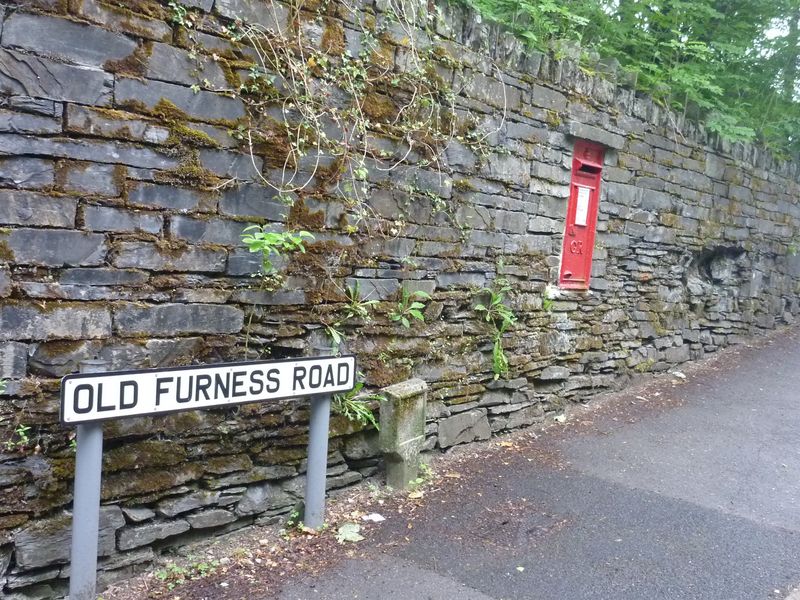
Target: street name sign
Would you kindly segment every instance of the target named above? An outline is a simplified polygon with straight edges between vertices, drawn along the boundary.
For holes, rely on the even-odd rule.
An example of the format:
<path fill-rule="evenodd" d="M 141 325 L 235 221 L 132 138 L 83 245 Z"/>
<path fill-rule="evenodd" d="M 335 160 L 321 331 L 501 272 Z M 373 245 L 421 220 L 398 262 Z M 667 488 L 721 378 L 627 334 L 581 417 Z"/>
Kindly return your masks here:
<path fill-rule="evenodd" d="M 297 397 L 307 397 L 351 391 L 355 387 L 356 369 L 355 356 L 342 356 L 270 361 L 259 361 L 145 370 L 76 374 L 63 377 L 61 389 L 61 422 L 71 425 L 95 421 L 199 409 Z"/>
<path fill-rule="evenodd" d="M 81 373 L 63 377 L 61 388 L 61 422 L 76 427 L 76 450 L 69 597 L 73 600 L 95 600 L 102 473 L 103 420 L 142 416 L 299 397 L 311 397 L 304 519 L 306 526 L 317 529 L 324 525 L 329 420 L 332 394 L 351 391 L 356 385 L 356 363 L 354 355 L 335 357 L 321 357 L 112 372 L 104 371 L 105 361 L 87 361 L 81 364 Z"/>

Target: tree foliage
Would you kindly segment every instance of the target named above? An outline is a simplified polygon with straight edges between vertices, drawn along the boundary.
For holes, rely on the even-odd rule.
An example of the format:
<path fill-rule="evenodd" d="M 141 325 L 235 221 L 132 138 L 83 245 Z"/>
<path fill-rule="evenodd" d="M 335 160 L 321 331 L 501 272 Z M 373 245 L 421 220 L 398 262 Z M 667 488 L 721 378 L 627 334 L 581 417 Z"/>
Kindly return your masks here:
<path fill-rule="evenodd" d="M 583 52 L 582 62 L 587 69 L 593 68 L 593 56 L 617 59 L 636 89 L 650 94 L 659 101 L 694 118 L 703 118 L 710 129 L 732 140 L 759 140 L 780 155 L 796 155 L 800 150 L 800 48 L 798 37 L 800 22 L 800 0 L 615 0 L 462 0 L 487 17 L 505 25 L 532 46 L 544 51 L 558 46 L 554 43 L 563 40 L 579 42 Z"/>

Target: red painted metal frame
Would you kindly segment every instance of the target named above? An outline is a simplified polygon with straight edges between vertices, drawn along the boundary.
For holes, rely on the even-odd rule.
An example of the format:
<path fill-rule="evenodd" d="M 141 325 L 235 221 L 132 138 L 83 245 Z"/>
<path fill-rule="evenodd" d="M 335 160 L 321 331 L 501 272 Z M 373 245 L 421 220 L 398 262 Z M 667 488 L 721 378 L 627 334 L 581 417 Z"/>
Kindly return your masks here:
<path fill-rule="evenodd" d="M 559 277 L 559 285 L 562 289 L 583 290 L 589 289 L 599 204 L 600 190 L 605 148 L 601 145 L 583 140 L 577 140 L 574 147 L 570 193 Z M 579 204 L 583 205 L 583 210 L 579 211 Z"/>

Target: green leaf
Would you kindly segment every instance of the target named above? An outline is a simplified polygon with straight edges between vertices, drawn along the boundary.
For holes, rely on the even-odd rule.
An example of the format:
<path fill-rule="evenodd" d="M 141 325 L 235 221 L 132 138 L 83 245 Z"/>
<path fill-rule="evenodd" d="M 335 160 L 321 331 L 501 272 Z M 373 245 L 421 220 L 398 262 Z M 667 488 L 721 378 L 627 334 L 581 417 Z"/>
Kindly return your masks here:
<path fill-rule="evenodd" d="M 356 543 L 364 540 L 365 538 L 360 534 L 361 526 L 355 523 L 345 523 L 339 527 L 336 534 L 336 539 L 340 544 L 351 543 Z"/>

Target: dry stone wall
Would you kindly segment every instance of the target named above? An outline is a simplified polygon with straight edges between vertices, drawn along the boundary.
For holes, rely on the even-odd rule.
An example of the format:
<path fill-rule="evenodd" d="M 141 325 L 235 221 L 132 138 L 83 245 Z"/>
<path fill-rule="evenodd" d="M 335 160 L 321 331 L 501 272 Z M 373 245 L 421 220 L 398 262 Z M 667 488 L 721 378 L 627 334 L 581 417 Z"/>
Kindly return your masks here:
<path fill-rule="evenodd" d="M 225 36 L 236 18 L 298 29 L 321 44 L 327 33 L 357 52 L 360 37 L 351 14 L 338 3 L 302 2 L 300 9 L 260 0 L 184 0 L 193 28 L 182 27 L 166 1 L 3 0 L 0 7 L 0 376 L 10 381 L 0 411 L 0 583 L 7 598 L 50 598 L 65 593 L 73 460 L 71 433 L 58 425 L 58 380 L 85 359 L 104 358 L 114 370 L 243 359 L 247 326 L 251 350 L 279 357 L 306 355 L 344 304 L 341 288 L 358 280 L 363 294 L 380 301 L 372 322 L 349 321 L 345 349 L 357 354 L 369 388 L 375 389 L 416 376 L 431 385 L 426 449 L 446 448 L 543 421 L 565 405 L 619 385 L 635 372 L 662 371 L 796 318 L 798 311 L 798 165 L 777 160 L 756 146 L 728 143 L 605 77 L 590 76 L 573 62 L 537 54 L 458 7 L 440 5 L 419 36 L 441 59 L 436 72 L 457 89 L 455 119 L 476 121 L 491 134 L 478 149 L 455 141 L 447 148 L 444 175 L 414 160 L 388 174 L 370 163 L 368 203 L 382 236 L 351 226 L 344 204 L 322 193 L 298 197 L 290 208 L 257 181 L 255 169 L 272 178 L 275 158 L 269 146 L 251 155 L 233 133 L 247 120 L 246 106 L 237 96 L 215 91 L 235 84 L 252 54 Z M 258 523 L 271 523 L 301 498 L 308 414 L 305 402 L 278 403 L 108 423 L 101 526 L 101 582 L 127 576 L 148 563 L 160 548 Z M 559 294 L 557 280 L 573 144 L 579 137 L 607 145 L 591 291 Z M 250 223 L 306 228 L 316 235 L 307 252 L 280 261 L 286 283 L 276 292 L 257 291 L 258 259 L 241 246 L 241 230 Z M 377 435 L 337 416 L 332 424 L 329 488 L 345 487 L 377 473 Z M 508 378 L 493 379 L 491 331 L 474 308 L 499 271 L 510 281 L 509 302 L 520 320 L 502 339 L 511 364 Z M 403 287 L 432 294 L 423 322 L 405 329 L 388 317 Z M 389 25 L 381 37 L 382 56 L 400 71 L 409 39 Z M 392 16 L 388 0 L 362 0 L 357 7 L 365 22 L 379 24 Z"/>

